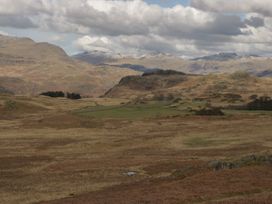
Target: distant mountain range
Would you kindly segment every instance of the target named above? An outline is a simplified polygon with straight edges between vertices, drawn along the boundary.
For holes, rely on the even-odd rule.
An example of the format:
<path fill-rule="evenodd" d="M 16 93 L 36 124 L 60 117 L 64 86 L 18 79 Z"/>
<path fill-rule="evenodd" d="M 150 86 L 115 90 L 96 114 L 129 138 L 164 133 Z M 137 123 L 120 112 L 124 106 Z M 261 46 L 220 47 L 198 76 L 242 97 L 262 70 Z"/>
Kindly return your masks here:
<path fill-rule="evenodd" d="M 232 73 L 238 71 L 244 71 L 260 77 L 272 76 L 272 58 L 267 57 L 263 57 L 256 55 L 239 55 L 235 53 L 220 53 L 191 59 L 187 59 L 179 57 L 161 53 L 149 55 L 138 57 L 125 57 L 120 55 L 116 56 L 112 56 L 108 53 L 96 52 L 87 52 L 73 56 L 75 58 L 91 64 L 101 64 L 117 68 L 128 68 L 140 72 L 148 72 L 160 69 L 171 69 L 180 71 L 188 73 L 199 74 L 222 73 Z"/>
<path fill-rule="evenodd" d="M 106 62 L 114 61 L 114 60 L 119 58 L 123 56 L 119 55 L 116 55 L 112 53 L 103 52 L 103 51 L 94 50 L 94 51 L 87 52 L 83 52 L 72 56 L 73 58 L 84 61 L 88 63 L 96 65 L 99 64 L 104 64 Z"/>
<path fill-rule="evenodd" d="M 220 53 L 218 54 L 206 56 L 195 58 L 194 57 L 193 61 L 203 60 L 210 61 L 223 61 L 237 59 L 241 57 L 239 56 L 235 53 Z"/>

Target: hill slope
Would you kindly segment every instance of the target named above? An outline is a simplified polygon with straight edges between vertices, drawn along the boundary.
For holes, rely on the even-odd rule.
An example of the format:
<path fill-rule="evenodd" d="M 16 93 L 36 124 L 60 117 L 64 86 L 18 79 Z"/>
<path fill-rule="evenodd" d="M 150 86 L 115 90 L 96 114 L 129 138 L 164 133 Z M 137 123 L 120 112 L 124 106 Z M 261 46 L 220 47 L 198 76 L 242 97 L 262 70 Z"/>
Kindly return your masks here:
<path fill-rule="evenodd" d="M 0 86 L 9 90 L 17 94 L 37 94 L 43 91 L 54 90 L 59 90 L 77 92 L 86 95 L 92 95 L 96 96 L 101 94 L 118 82 L 123 77 L 130 74 L 137 74 L 137 72 L 127 69 L 117 70 L 108 66 L 96 66 L 81 62 L 70 57 L 59 47 L 46 43 L 37 43 L 27 38 L 21 38 L 9 37 L 0 35 Z"/>
<path fill-rule="evenodd" d="M 260 78 L 249 75 L 243 72 L 236 72 L 232 74 L 202 75 L 182 74 L 184 73 L 176 72 L 162 71 L 160 72 L 155 72 L 152 74 L 144 74 L 141 76 L 133 76 L 125 77 L 114 87 L 105 94 L 105 97 L 134 99 L 136 98 L 165 100 L 169 98 L 177 98 L 177 97 L 194 99 L 198 98 L 207 99 L 220 99 L 225 100 L 236 98 L 240 95 L 242 99 L 248 99 L 248 97 L 255 94 L 272 96 L 272 78 Z"/>

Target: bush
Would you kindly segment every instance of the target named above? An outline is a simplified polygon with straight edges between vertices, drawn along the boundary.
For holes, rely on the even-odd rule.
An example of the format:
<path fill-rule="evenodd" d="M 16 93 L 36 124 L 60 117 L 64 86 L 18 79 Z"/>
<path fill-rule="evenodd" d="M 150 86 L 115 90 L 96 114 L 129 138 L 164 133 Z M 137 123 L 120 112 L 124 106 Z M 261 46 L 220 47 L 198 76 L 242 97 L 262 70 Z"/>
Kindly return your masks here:
<path fill-rule="evenodd" d="M 5 100 L 4 107 L 6 110 L 13 110 L 17 108 L 17 103 L 15 101 L 11 100 L 7 100 L 6 102 Z"/>
<path fill-rule="evenodd" d="M 199 110 L 197 110 L 195 111 L 195 115 L 208 116 L 221 116 L 225 115 L 223 111 L 219 108 L 211 107 L 207 108 L 203 108 Z"/>
<path fill-rule="evenodd" d="M 256 99 L 252 101 L 247 104 L 247 109 L 250 110 L 267 110 L 272 111 L 272 100 L 271 98 L 266 96 L 261 96 L 263 97 L 256 98 Z"/>
<path fill-rule="evenodd" d="M 49 92 L 44 92 L 40 94 L 40 95 L 52 97 L 65 97 L 65 96 L 64 92 L 60 91 L 47 91 Z"/>
<path fill-rule="evenodd" d="M 248 99 L 252 100 L 256 100 L 258 97 L 259 96 L 255 94 L 248 97 L 250 98 Z"/>
<path fill-rule="evenodd" d="M 69 99 L 76 100 L 81 99 L 82 98 L 80 94 L 76 93 L 70 93 L 68 92 L 66 97 Z"/>

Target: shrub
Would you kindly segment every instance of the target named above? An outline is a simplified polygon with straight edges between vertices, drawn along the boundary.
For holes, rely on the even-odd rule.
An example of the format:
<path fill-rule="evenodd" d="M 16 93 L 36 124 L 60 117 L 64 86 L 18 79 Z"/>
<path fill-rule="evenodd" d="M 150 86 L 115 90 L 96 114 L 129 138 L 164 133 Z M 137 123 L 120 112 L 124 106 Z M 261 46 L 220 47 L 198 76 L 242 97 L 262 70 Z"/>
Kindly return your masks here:
<path fill-rule="evenodd" d="M 259 96 L 255 94 L 248 97 L 250 98 L 248 99 L 252 100 L 256 100 L 258 97 Z"/>
<path fill-rule="evenodd" d="M 272 111 L 272 100 L 271 98 L 266 96 L 261 96 L 263 97 L 256 98 L 256 99 L 252 101 L 247 104 L 247 109 L 250 110 L 267 110 Z"/>
<path fill-rule="evenodd" d="M 7 100 L 6 102 L 5 100 L 4 107 L 6 110 L 13 110 L 17 108 L 17 103 L 15 101 L 11 100 Z"/>
<path fill-rule="evenodd" d="M 195 115 L 208 116 L 221 116 L 225 115 L 223 111 L 219 108 L 212 107 L 206 108 L 206 107 L 195 111 Z"/>
<path fill-rule="evenodd" d="M 69 99 L 76 100 L 81 99 L 82 98 L 80 94 L 76 93 L 70 93 L 68 92 L 66 97 Z"/>

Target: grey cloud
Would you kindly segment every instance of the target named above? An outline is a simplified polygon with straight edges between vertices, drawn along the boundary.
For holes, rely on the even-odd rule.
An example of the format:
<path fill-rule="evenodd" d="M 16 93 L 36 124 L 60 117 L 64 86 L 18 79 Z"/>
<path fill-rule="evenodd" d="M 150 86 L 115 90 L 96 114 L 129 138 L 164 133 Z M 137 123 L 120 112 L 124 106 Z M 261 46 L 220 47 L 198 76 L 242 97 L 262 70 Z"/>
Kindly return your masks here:
<path fill-rule="evenodd" d="M 231 45 L 234 51 L 238 49 L 234 42 L 242 37 L 243 40 L 254 44 L 265 37 L 268 42 L 271 34 L 270 25 L 265 25 L 270 21 L 260 15 L 249 15 L 243 21 L 240 17 L 241 12 L 257 12 L 268 16 L 270 8 L 272 0 L 248 0 L 246 5 L 242 0 L 192 0 L 192 7 L 184 7 L 180 5 L 170 8 L 164 8 L 157 5 L 148 4 L 141 0 L 68 0 L 18 0 L 14 1 L 8 0 L 0 0 L 0 26 L 7 26 L 17 28 L 31 28 L 36 27 L 39 29 L 64 33 L 69 33 L 78 34 L 86 37 L 80 38 L 77 44 L 83 49 L 97 49 L 114 51 L 119 52 L 162 52 L 184 54 L 188 54 L 213 51 L 219 48 L 223 50 L 227 46 Z M 225 12 L 237 12 L 237 14 L 225 14 Z M 267 5 L 260 3 L 265 1 Z"/>
<path fill-rule="evenodd" d="M 215 19 L 215 21 L 210 25 L 208 25 L 206 29 L 211 33 L 223 35 L 239 35 L 244 34 L 241 32 L 241 28 L 245 27 L 245 25 L 238 16 L 222 15 L 218 15 Z"/>
<path fill-rule="evenodd" d="M 267 16 L 272 16 L 272 1 L 270 0 L 218 0 L 191 0 L 191 6 L 198 9 L 206 11 L 216 12 L 220 12 L 241 13 L 245 13 L 243 12 L 250 13 L 248 12 L 254 13 L 258 13 Z"/>
<path fill-rule="evenodd" d="M 255 28 L 262 27 L 265 25 L 264 22 L 264 18 L 259 17 L 255 16 L 250 17 L 249 19 L 245 19 L 245 22 L 247 25 L 255 27 Z"/>
<path fill-rule="evenodd" d="M 38 26 L 34 24 L 33 23 L 28 17 L 16 15 L 1 15 L 0 13 L 0 26 L 4 27 L 8 27 L 23 28 L 23 29 L 28 28 L 34 28 Z"/>
<path fill-rule="evenodd" d="M 68 5 L 67 1 L 61 0 L 55 1 L 27 0 L 24 6 L 25 10 L 24 12 L 29 14 L 34 19 L 36 19 L 36 25 L 46 29 L 51 29 L 63 32 L 77 32 L 82 34 L 105 35 L 115 36 L 124 35 L 146 35 L 153 34 L 158 35 L 173 36 L 188 39 L 199 36 L 201 37 L 200 33 L 214 35 L 239 35 L 243 33 L 239 32 L 243 25 L 236 16 L 224 16 L 211 14 L 187 7 L 178 6 L 171 8 L 164 8 L 157 6 L 151 5 L 139 0 L 126 1 L 116 0 L 108 1 L 102 0 L 98 1 L 92 0 L 70 0 Z M 16 9 L 13 7 L 12 12 L 15 16 L 9 15 L 12 18 L 18 18 L 21 11 L 18 7 L 18 14 L 16 14 Z M 21 25 L 15 22 L 12 26 L 17 27 Z M 23 0 L 17 0 L 22 4 Z"/>

